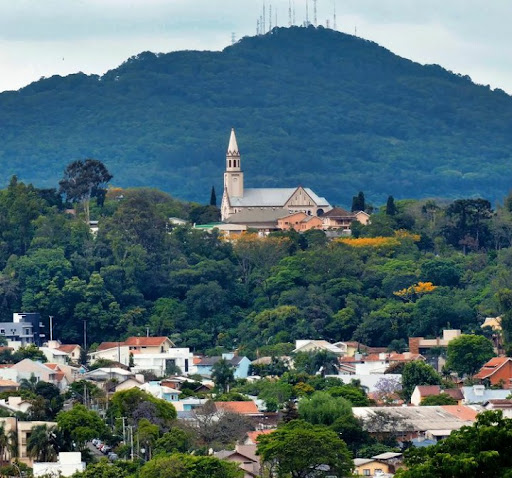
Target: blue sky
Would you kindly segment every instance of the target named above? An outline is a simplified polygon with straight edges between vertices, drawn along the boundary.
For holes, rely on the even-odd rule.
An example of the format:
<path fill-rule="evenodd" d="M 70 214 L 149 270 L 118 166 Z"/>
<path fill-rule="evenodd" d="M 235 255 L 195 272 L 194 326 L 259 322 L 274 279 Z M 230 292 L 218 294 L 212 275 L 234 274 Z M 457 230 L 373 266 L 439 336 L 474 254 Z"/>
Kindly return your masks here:
<path fill-rule="evenodd" d="M 185 49 L 218 50 L 230 44 L 232 31 L 238 38 L 256 33 L 256 21 L 261 13 L 263 0 L 0 0 L 0 91 L 19 88 L 44 76 L 80 72 L 101 74 L 141 51 L 166 52 Z M 512 52 L 509 47 L 512 42 L 512 31 L 508 24 L 512 11 L 512 0 L 336 0 L 338 30 L 353 34 L 356 28 L 359 36 L 375 41 L 401 56 L 423 63 L 436 63 L 455 72 L 470 75 L 475 82 L 503 89 L 512 95 Z M 267 15 L 272 3 L 274 25 L 276 9 L 279 26 L 287 26 L 289 0 L 266 0 Z M 325 25 L 326 20 L 333 21 L 334 0 L 317 0 L 318 21 Z M 294 0 L 296 23 L 305 21 L 307 1 L 313 22 L 313 0 Z"/>

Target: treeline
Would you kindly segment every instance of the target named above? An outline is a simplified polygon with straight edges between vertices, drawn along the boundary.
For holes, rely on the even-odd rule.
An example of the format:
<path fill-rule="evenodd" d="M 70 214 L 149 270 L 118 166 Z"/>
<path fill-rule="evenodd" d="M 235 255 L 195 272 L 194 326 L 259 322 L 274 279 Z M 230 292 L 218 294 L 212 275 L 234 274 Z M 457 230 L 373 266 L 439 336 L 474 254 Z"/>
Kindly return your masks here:
<path fill-rule="evenodd" d="M 42 79 L 17 92 L 0 93 L 0 161 L 3 166 L 5 186 L 10 175 L 23 173 L 23 179 L 48 188 L 55 184 L 68 160 L 94 156 L 104 161 L 120 186 L 154 186 L 188 200 L 207 201 L 205 193 L 214 183 L 220 192 L 225 154 L 230 127 L 236 127 L 248 186 L 293 187 L 303 183 L 337 204 L 349 205 L 352 190 L 339 184 L 349 184 L 355 190 L 365 189 L 370 200 L 383 203 L 391 190 L 399 198 L 435 196 L 446 197 L 484 196 L 493 201 L 506 195 L 512 180 L 511 159 L 512 100 L 506 93 L 473 83 L 470 78 L 451 73 L 436 65 L 423 66 L 397 56 L 374 43 L 326 28 L 277 28 L 267 35 L 244 39 L 220 52 L 178 52 L 166 54 L 141 53 L 102 76 L 80 74 Z"/>
<path fill-rule="evenodd" d="M 176 344 L 211 353 L 236 348 L 250 356 L 277 354 L 299 338 L 322 338 L 333 341 L 356 339 L 369 345 L 404 349 L 408 336 L 436 336 L 445 328 L 459 328 L 468 333 L 482 333 L 481 324 L 485 318 L 511 310 L 512 202 L 509 198 L 494 211 L 486 200 L 476 199 L 439 203 L 429 200 L 396 202 L 373 213 L 371 225 L 355 227 L 354 238 L 329 242 L 322 231 L 274 233 L 265 239 L 249 233 L 235 242 L 227 242 L 220 235 L 169 224 L 168 218 L 216 214 L 216 207 L 185 204 L 157 190 L 145 189 L 110 190 L 102 207 L 91 203 L 91 219 L 99 219 L 99 232 L 93 237 L 79 210 L 77 215 L 70 214 L 56 190 L 40 190 L 13 179 L 7 189 L 0 191 L 0 312 L 2 320 L 11 320 L 13 311 L 39 311 L 43 317 L 54 316 L 55 337 L 67 342 L 82 343 L 84 320 L 87 324 L 89 344 L 136 335 L 145 335 L 147 326 L 153 335 L 168 335 Z"/>

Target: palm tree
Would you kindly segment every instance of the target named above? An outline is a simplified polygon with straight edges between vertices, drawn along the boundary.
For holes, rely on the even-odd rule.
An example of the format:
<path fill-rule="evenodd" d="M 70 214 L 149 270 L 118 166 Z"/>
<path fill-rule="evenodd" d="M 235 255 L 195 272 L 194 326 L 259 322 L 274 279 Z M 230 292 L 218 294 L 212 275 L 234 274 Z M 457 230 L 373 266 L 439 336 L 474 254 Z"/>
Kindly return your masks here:
<path fill-rule="evenodd" d="M 0 462 L 4 464 L 7 460 L 7 456 L 6 456 L 8 452 L 9 439 L 8 435 L 5 430 L 5 425 L 4 424 L 0 425 Z"/>
<path fill-rule="evenodd" d="M 49 427 L 46 425 L 38 425 L 33 428 L 31 433 L 27 440 L 27 455 L 36 461 L 43 462 L 51 462 L 56 460 L 58 455 L 59 447 L 57 442 L 58 438 L 56 427 Z"/>
<path fill-rule="evenodd" d="M 30 378 L 31 379 L 22 378 L 19 383 L 20 383 L 20 389 L 26 390 L 35 393 L 36 389 L 36 386 L 38 381 L 36 377 L 35 377 L 33 373 Z"/>

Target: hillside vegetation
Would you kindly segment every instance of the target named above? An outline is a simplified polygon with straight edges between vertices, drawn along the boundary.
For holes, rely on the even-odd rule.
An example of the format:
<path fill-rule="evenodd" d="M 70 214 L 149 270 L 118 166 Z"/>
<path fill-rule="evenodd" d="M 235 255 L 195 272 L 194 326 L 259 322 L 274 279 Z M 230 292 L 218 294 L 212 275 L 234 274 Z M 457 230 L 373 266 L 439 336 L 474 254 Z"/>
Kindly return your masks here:
<path fill-rule="evenodd" d="M 372 225 L 354 227 L 354 237 L 328 241 L 323 232 L 315 229 L 304 234 L 276 232 L 263 239 L 252 233 L 230 243 L 214 232 L 210 233 L 184 226 L 171 227 L 168 216 L 191 218 L 199 213 L 209 214 L 209 208 L 184 204 L 159 191 L 140 188 L 108 193 L 103 207 L 91 204 L 91 216 L 99 220 L 98 236 L 93 236 L 81 215 L 68 215 L 56 191 L 36 189 L 13 178 L 7 189 L 0 191 L 0 318 L 7 321 L 16 311 L 39 311 L 44 320 L 53 315 L 55 336 L 69 343 L 82 343 L 83 323 L 87 321 L 89 344 L 145 334 L 170 336 L 176 344 L 204 352 L 236 349 L 253 357 L 257 354 L 279 355 L 300 338 L 323 338 L 330 341 L 355 340 L 371 345 L 403 350 L 409 336 L 436 336 L 446 328 L 459 328 L 468 333 L 485 333 L 480 327 L 485 317 L 503 314 L 504 337 L 509 346 L 512 341 L 512 197 L 508 197 L 504 206 L 493 211 L 488 200 L 460 200 L 444 205 L 429 201 L 399 201 L 372 215 Z"/>
<path fill-rule="evenodd" d="M 493 201 L 508 192 L 512 179 L 510 164 L 512 145 L 512 99 L 502 91 L 471 83 L 470 78 L 453 74 L 438 66 L 423 66 L 397 56 L 374 43 L 325 28 L 277 28 L 265 36 L 246 38 L 220 52 L 183 51 L 166 54 L 142 53 L 101 77 L 81 74 L 43 79 L 17 92 L 0 93 L 0 161 L 3 167 L 2 181 L 5 186 L 12 173 L 43 188 L 55 184 L 69 161 L 90 156 L 103 161 L 114 175 L 117 186 L 155 186 L 177 197 L 207 202 L 212 183 L 220 190 L 229 129 L 236 126 L 248 186 L 285 186 L 308 185 L 334 203 L 348 205 L 353 192 L 362 189 L 373 202 L 382 202 L 389 193 L 399 197 L 455 197 L 484 196 Z"/>

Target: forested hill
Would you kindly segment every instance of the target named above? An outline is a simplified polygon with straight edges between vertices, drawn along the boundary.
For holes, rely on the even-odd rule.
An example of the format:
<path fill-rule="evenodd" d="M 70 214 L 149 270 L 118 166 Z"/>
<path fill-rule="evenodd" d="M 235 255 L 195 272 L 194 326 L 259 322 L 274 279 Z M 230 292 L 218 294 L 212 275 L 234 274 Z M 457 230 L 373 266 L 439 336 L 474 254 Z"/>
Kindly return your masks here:
<path fill-rule="evenodd" d="M 2 186 L 13 173 L 42 187 L 56 184 L 66 164 L 77 158 L 93 157 L 104 162 L 114 175 L 116 186 L 156 186 L 178 197 L 207 202 L 212 183 L 220 189 L 230 127 L 236 127 L 248 187 L 290 187 L 300 184 L 310 186 L 334 203 L 349 205 L 352 194 L 362 189 L 374 202 L 381 202 L 390 193 L 396 197 L 461 196 L 481 195 L 491 199 L 502 198 L 512 185 L 512 98 L 502 91 L 471 83 L 470 78 L 453 74 L 437 66 L 423 66 L 397 56 L 374 43 L 324 28 L 277 28 L 265 36 L 246 38 L 220 52 L 185 51 L 163 54 L 142 53 L 101 77 L 81 74 L 43 79 L 17 92 L 0 93 L 0 155 Z"/>

